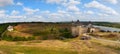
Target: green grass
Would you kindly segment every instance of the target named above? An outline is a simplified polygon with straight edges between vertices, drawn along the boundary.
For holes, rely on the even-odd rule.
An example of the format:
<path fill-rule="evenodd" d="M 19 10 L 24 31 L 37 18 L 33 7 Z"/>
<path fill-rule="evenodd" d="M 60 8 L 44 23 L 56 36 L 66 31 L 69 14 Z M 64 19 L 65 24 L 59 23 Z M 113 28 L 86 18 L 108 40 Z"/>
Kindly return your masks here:
<path fill-rule="evenodd" d="M 49 49 L 38 47 L 30 47 L 16 46 L 0 46 L 0 51 L 5 52 L 7 54 L 16 54 L 20 53 L 29 54 L 77 54 L 77 52 L 66 50 L 61 49 L 57 50 Z"/>

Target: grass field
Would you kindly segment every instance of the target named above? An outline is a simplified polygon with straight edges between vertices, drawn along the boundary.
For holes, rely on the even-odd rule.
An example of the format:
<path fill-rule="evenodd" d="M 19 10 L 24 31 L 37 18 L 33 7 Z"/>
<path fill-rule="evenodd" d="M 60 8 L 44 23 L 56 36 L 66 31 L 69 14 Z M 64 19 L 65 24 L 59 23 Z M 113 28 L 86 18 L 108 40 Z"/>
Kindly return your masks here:
<path fill-rule="evenodd" d="M 0 43 L 0 54 L 78 54 L 78 52 L 73 50 L 71 50 L 67 48 L 64 48 L 68 46 L 65 42 L 65 45 L 64 42 L 58 41 L 49 41 L 45 40 L 47 41 L 27 41 L 13 42 L 4 41 L 0 41 L 1 45 Z"/>
<path fill-rule="evenodd" d="M 117 44 L 116 42 L 112 42 L 112 40 L 110 39 L 104 38 L 105 37 L 110 37 L 108 36 L 112 37 L 112 38 L 113 40 L 113 36 L 111 36 L 111 33 L 109 36 L 109 33 L 98 33 L 103 35 L 100 36 L 104 36 L 102 39 L 98 39 L 84 40 L 80 40 L 80 38 L 76 38 L 61 40 L 51 39 L 53 40 L 49 39 L 51 40 L 41 40 L 25 41 L 14 41 L 16 42 L 10 41 L 12 42 L 8 41 L 0 41 L 0 54 L 120 54 L 120 45 L 119 47 L 120 43 L 119 45 L 117 41 Z M 42 32 L 42 35 L 38 32 L 44 31 L 45 35 L 51 36 L 49 38 L 53 37 L 52 36 L 50 31 L 52 30 L 49 28 L 51 28 L 55 27 L 55 31 L 57 32 L 59 29 L 57 31 L 57 28 L 64 28 L 68 27 L 67 25 L 64 27 L 60 27 L 61 25 L 62 24 L 58 25 L 57 24 L 52 27 L 50 27 L 48 27 L 52 25 L 51 24 L 48 26 L 43 27 L 46 29 L 43 29 L 41 25 L 39 23 L 39 27 L 38 28 L 38 24 L 28 24 L 26 27 L 26 24 L 22 24 L 18 26 L 17 26 L 15 31 L 9 32 L 11 34 L 15 36 L 19 35 L 20 36 L 25 36 L 29 35 L 28 36 L 32 34 L 34 36 L 42 36 L 43 35 L 44 36 Z M 1 34 L 4 30 L 1 30 L 1 29 L 5 28 L 4 27 L 4 26 L 0 28 L 0 29 Z M 56 36 L 57 33 L 52 32 Z M 41 30 L 42 28 L 43 30 Z M 70 25 L 69 26 L 70 28 Z M 7 26 L 6 27 L 7 29 Z M 23 27 L 25 28 L 22 28 Z M 35 35 L 34 34 L 35 32 Z M 46 34 L 47 33 L 49 34 Z M 109 41 L 106 41 L 107 40 Z"/>
<path fill-rule="evenodd" d="M 119 45 L 115 46 L 114 45 L 118 44 L 116 43 L 111 43 L 99 40 L 95 39 L 97 40 L 92 39 L 94 40 L 83 40 L 85 41 L 81 40 L 73 39 L 68 41 L 52 40 L 47 40 L 37 41 L 39 40 L 33 41 L 28 41 L 12 42 L 4 41 L 0 41 L 1 45 L 0 43 L 0 54 L 119 54 L 120 52 L 119 53 L 120 48 L 119 48 L 120 46 Z"/>
<path fill-rule="evenodd" d="M 46 48 L 47 49 L 43 48 L 39 47 L 40 48 L 36 47 L 31 47 L 17 46 L 0 46 L 0 49 L 1 53 L 6 54 L 77 54 L 77 52 L 75 52 L 64 50 L 61 49 L 61 50 L 48 49 Z"/>

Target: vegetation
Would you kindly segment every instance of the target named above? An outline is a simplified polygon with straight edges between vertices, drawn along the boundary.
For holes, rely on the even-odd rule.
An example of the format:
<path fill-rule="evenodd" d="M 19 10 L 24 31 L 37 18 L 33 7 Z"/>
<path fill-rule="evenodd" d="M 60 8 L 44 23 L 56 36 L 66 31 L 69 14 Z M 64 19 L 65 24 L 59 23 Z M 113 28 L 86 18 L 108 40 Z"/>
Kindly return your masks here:
<path fill-rule="evenodd" d="M 108 41 L 98 40 L 100 39 L 83 41 L 81 40 L 73 39 L 73 40 L 62 42 L 64 41 L 56 40 L 46 40 L 38 42 L 26 41 L 12 42 L 0 41 L 1 45 L 0 43 L 0 53 L 3 54 L 119 54 L 119 43 L 112 42 L 112 43 Z"/>
<path fill-rule="evenodd" d="M 54 50 L 46 48 L 36 47 L 31 47 L 17 46 L 0 46 L 0 51 L 4 52 L 2 53 L 5 54 L 77 54 L 77 52 L 64 50 Z"/>
<path fill-rule="evenodd" d="M 7 23 L 3 24 L 0 24 L 0 37 L 5 30 L 6 32 L 6 30 L 9 25 L 13 25 L 14 26 L 18 24 L 19 23 Z"/>
<path fill-rule="evenodd" d="M 37 23 L 32 22 L 30 23 L 9 23 L 1 24 L 1 28 L 0 26 L 1 30 L 0 29 L 1 34 L 0 34 L 2 37 L 1 36 L 2 40 L 6 40 L 10 41 L 8 40 L 17 41 L 21 39 L 24 41 L 30 39 L 34 39 L 36 37 L 38 38 L 36 39 L 43 39 L 41 40 L 52 39 L 59 39 L 61 37 L 67 38 L 71 38 L 72 35 L 71 34 L 70 30 L 71 24 L 69 23 L 39 23 L 35 22 Z M 9 25 L 13 25 L 15 30 L 12 32 L 6 31 L 6 30 Z M 29 37 L 31 38 L 25 38 L 26 35 L 22 35 L 22 37 L 19 35 L 23 34 L 25 33 L 28 34 L 32 34 L 29 36 L 31 36 L 35 37 L 33 38 Z M 13 35 L 16 33 L 18 35 Z M 14 32 L 15 31 L 17 32 Z"/>
<path fill-rule="evenodd" d="M 100 35 L 96 33 L 89 34 L 95 37 L 100 36 L 98 37 L 103 37 L 101 38 L 93 38 L 90 40 L 80 40 L 79 38 L 69 39 L 72 38 L 71 32 L 70 28 L 71 30 L 71 24 L 69 23 L 29 23 L 25 24 L 27 23 L 16 24 L 12 23 L 17 26 L 15 26 L 15 30 L 10 32 L 8 31 L 6 31 L 7 26 L 11 24 L 4 24 L 4 26 L 1 26 L 1 29 L 3 29 L 1 33 L 3 33 L 3 36 L 0 37 L 4 40 L 8 40 L 6 41 L 0 41 L 1 45 L 0 43 L 0 54 L 120 54 L 119 50 L 120 50 L 119 42 L 115 42 L 110 40 L 106 40 L 107 38 L 116 39 L 117 35 L 112 33 L 111 35 L 109 32 L 104 34 L 103 33 L 99 33 L 104 35 Z M 62 36 L 62 39 L 65 39 L 63 40 L 57 40 L 55 39 L 60 39 Z M 95 22 L 94 25 L 95 25 L 99 24 L 100 25 L 98 21 L 96 24 Z M 102 24 L 106 23 L 106 24 L 108 23 L 104 22 Z M 36 38 L 40 40 L 35 40 Z M 32 41 L 29 41 L 30 40 Z M 16 41 L 18 42 L 15 42 Z"/>
<path fill-rule="evenodd" d="M 109 40 L 115 40 L 113 41 L 120 40 L 120 35 L 119 37 L 120 34 L 119 33 L 115 33 L 105 32 L 100 32 L 98 33 L 90 33 L 89 35 L 93 36 L 94 37 L 101 38 Z"/>
<path fill-rule="evenodd" d="M 12 37 L 12 36 L 5 35 L 1 37 L 2 40 L 13 41 L 23 41 L 34 40 L 35 39 L 34 36 L 30 37 L 26 37 L 28 38 L 19 36 Z"/>
<path fill-rule="evenodd" d="M 59 35 L 65 38 L 72 38 L 72 36 L 71 31 L 66 28 L 65 28 L 58 31 L 62 34 Z"/>
<path fill-rule="evenodd" d="M 9 25 L 17 25 L 15 27 L 15 31 L 20 32 L 21 32 L 21 33 L 17 35 L 15 35 L 15 36 L 21 36 L 19 35 L 23 33 L 30 34 L 32 34 L 30 35 L 38 38 L 36 39 L 44 39 L 42 40 L 51 39 L 58 39 L 62 37 L 63 38 L 72 38 L 71 32 L 70 28 L 71 30 L 71 23 L 69 22 L 64 23 L 66 22 L 63 23 L 53 23 L 47 22 L 49 23 L 35 22 L 31 22 L 25 23 L 26 22 L 22 23 L 11 23 L 1 24 L 0 27 L 0 35 L 4 32 Z M 119 23 L 115 23 L 103 22 L 92 22 L 94 25 L 105 26 L 113 27 L 120 28 L 119 24 L 120 25 Z M 8 40 L 9 39 L 20 39 L 18 38 L 22 39 L 26 39 L 27 38 L 15 37 L 16 38 L 7 37 Z M 5 38 L 7 34 L 8 35 L 9 34 L 7 33 L 12 34 L 10 36 L 14 36 L 14 35 L 13 35 L 13 33 L 12 33 L 7 32 L 6 34 L 6 32 L 4 33 L 5 35 L 4 34 Z M 89 22 L 82 22 L 80 23 L 86 24 Z M 3 37 L 1 38 L 4 39 Z M 25 34 L 24 36 L 26 36 Z"/>
<path fill-rule="evenodd" d="M 5 31 L 8 26 L 8 24 L 0 24 L 0 35 Z"/>

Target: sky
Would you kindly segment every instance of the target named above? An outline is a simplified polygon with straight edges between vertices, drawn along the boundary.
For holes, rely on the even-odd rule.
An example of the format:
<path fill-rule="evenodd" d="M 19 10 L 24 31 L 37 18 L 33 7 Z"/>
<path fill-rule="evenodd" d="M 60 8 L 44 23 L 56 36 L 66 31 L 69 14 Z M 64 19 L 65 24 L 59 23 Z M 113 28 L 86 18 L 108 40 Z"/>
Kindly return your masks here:
<path fill-rule="evenodd" d="M 35 21 L 46 22 L 52 22 L 69 21 L 74 21 L 78 20 L 83 21 L 99 21 L 116 22 L 120 22 L 120 0 L 0 0 L 0 23 L 13 22 L 31 22 Z"/>

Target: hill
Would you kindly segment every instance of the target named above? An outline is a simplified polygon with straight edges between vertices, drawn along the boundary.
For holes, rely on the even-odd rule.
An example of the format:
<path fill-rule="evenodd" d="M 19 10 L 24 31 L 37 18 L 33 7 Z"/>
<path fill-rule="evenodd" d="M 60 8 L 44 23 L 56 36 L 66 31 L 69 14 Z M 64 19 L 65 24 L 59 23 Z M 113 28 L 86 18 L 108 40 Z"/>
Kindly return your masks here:
<path fill-rule="evenodd" d="M 60 39 L 62 36 L 62 39 L 67 38 L 71 38 L 72 37 L 71 34 L 71 30 L 72 22 L 17 22 L 15 23 L 8 23 L 0 24 L 0 34 L 2 38 L 3 39 L 7 39 L 8 41 L 10 37 L 10 39 L 15 39 L 13 38 L 17 39 L 21 39 L 25 40 L 23 39 L 28 40 L 25 38 L 31 39 L 29 40 L 34 39 L 45 39 L 43 40 L 48 39 Z M 119 26 L 120 24 L 118 23 L 103 22 L 91 22 L 93 25 L 103 26 L 107 26 L 112 27 L 120 28 Z M 7 32 L 7 27 L 10 25 L 14 26 L 14 31 L 9 32 L 8 30 Z M 86 25 L 90 23 L 90 22 L 82 22 L 80 23 Z"/>
<path fill-rule="evenodd" d="M 2 35 L 3 39 L 9 39 L 7 37 L 11 38 L 11 40 L 13 36 L 14 38 L 17 37 L 26 37 L 22 39 L 28 38 L 32 39 L 30 38 L 34 39 L 32 38 L 37 39 L 60 39 L 58 38 L 65 36 L 63 37 L 68 38 L 72 37 L 71 34 L 71 23 L 39 23 L 35 22 L 37 23 L 16 23 L 16 25 L 13 24 L 14 28 L 14 30 L 12 31 L 8 31 L 6 30 Z M 5 25 L 9 26 L 6 24 L 5 24 Z M 10 23 L 9 25 L 11 25 Z"/>

